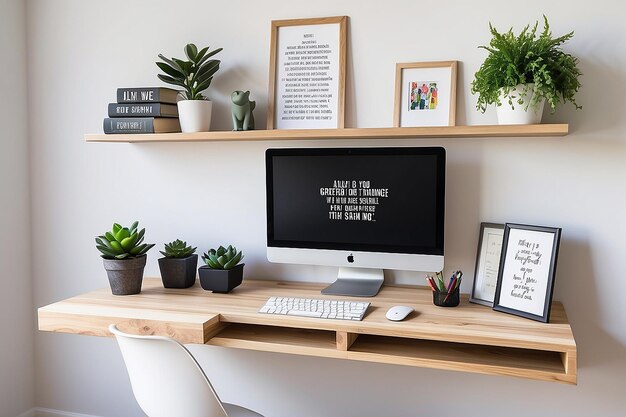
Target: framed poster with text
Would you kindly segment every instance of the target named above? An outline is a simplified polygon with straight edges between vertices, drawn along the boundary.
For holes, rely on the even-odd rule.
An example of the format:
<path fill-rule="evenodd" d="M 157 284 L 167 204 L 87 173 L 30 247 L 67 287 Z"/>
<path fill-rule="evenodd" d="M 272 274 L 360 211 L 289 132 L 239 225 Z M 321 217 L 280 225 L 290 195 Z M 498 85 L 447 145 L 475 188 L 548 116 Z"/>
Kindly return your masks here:
<path fill-rule="evenodd" d="M 501 258 L 493 310 L 500 311 L 547 323 L 549 319 L 561 232 L 561 228 L 544 227 L 514 224 L 507 223 L 505 226 Z"/>
<path fill-rule="evenodd" d="M 267 129 L 328 129 L 344 127 L 347 21 L 347 16 L 321 18 L 282 20 L 272 21 L 271 34 Z"/>
<path fill-rule="evenodd" d="M 485 305 L 492 308 L 496 289 L 504 230 L 504 224 L 486 223 L 481 223 L 475 270 L 474 281 L 469 302 Z"/>

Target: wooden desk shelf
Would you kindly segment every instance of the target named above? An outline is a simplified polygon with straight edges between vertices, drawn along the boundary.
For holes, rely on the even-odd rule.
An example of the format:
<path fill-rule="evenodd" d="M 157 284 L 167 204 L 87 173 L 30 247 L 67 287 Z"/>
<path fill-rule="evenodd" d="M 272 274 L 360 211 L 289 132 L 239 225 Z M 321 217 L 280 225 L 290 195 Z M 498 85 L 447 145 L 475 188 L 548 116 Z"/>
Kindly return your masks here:
<path fill-rule="evenodd" d="M 198 286 L 183 290 L 169 290 L 162 287 L 159 279 L 145 279 L 142 294 L 122 297 L 112 296 L 108 288 L 85 294 L 39 308 L 39 330 L 102 336 L 111 336 L 106 327 L 115 322 L 122 330 L 134 333 L 167 335 L 185 343 L 204 343 L 217 346 L 441 369 L 497 375 L 503 375 L 574 384 L 577 376 L 576 345 L 563 305 L 553 302 L 551 322 L 546 324 L 496 312 L 486 307 L 468 303 L 467 296 L 462 296 L 461 306 L 454 308 L 433 307 L 431 290 L 419 287 L 384 286 L 379 295 L 369 299 L 371 306 L 363 321 L 344 321 L 258 314 L 258 310 L 270 296 L 287 296 L 311 298 L 338 298 L 322 296 L 319 292 L 324 284 L 247 280 L 230 294 L 215 294 L 204 291 Z M 390 322 L 384 317 L 387 308 L 399 304 L 412 306 L 417 310 L 406 321 Z"/>
<path fill-rule="evenodd" d="M 262 141 L 285 140 L 317 140 L 350 139 L 422 139 L 445 138 L 470 138 L 483 137 L 487 138 L 502 137 L 541 137 L 564 136 L 568 134 L 568 124 L 538 124 L 536 125 L 486 125 L 430 127 L 376 128 L 313 129 L 285 130 L 259 130 L 234 132 L 230 131 L 217 131 L 193 133 L 141 134 L 86 134 L 84 138 L 86 142 L 140 143 L 145 142 L 200 142 L 223 141 Z"/>

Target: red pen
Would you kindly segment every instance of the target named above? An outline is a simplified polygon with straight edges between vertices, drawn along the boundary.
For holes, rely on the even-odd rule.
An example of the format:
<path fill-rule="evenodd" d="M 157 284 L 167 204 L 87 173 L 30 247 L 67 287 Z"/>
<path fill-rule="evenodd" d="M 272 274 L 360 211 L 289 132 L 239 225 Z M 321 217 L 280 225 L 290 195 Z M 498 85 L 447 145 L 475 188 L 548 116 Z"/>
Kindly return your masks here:
<path fill-rule="evenodd" d="M 434 288 L 432 281 L 431 283 L 431 278 L 427 276 L 426 279 L 428 283 L 428 284 L 434 292 L 435 290 L 436 292 L 435 286 Z"/>

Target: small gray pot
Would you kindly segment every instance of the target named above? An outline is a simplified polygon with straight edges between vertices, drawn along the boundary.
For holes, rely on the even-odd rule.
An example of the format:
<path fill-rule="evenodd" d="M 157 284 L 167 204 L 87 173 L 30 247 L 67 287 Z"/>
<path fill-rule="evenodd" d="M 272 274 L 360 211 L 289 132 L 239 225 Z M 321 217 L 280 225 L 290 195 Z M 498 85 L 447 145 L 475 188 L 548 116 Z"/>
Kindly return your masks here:
<path fill-rule="evenodd" d="M 198 257 L 197 253 L 185 258 L 169 258 L 165 257 L 158 259 L 158 261 L 164 288 L 187 288 L 193 286 L 196 280 L 196 272 Z"/>
<path fill-rule="evenodd" d="M 105 269 L 107 273 L 111 289 L 113 295 L 131 295 L 140 293 L 142 284 L 144 269 L 146 263 L 147 255 L 142 255 L 140 257 L 120 260 L 116 259 L 103 259 Z"/>

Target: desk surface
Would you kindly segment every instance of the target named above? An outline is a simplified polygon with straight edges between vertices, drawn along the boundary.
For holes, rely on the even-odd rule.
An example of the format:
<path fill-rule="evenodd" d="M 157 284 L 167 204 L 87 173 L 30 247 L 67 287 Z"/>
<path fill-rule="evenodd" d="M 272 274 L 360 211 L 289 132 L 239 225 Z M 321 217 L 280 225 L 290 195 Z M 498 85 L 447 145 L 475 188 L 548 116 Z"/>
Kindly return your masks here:
<path fill-rule="evenodd" d="M 553 302 L 550 324 L 541 323 L 493 311 L 487 307 L 469 303 L 466 295 L 462 297 L 460 307 L 446 308 L 433 306 L 431 289 L 419 287 L 384 286 L 378 296 L 366 299 L 372 304 L 362 321 L 347 321 L 258 314 L 258 310 L 270 296 L 344 299 L 349 297 L 325 296 L 319 292 L 325 285 L 296 282 L 248 280 L 229 294 L 216 294 L 202 290 L 198 284 L 188 289 L 164 289 L 159 279 L 145 279 L 141 294 L 130 296 L 112 296 L 108 287 L 39 308 L 39 330 L 102 336 L 110 336 L 106 326 L 116 322 L 121 329 L 135 333 L 168 335 L 184 343 L 204 343 L 230 347 L 430 367 L 493 374 L 502 374 L 569 383 L 576 383 L 576 344 L 562 304 Z M 385 317 L 386 309 L 398 304 L 412 306 L 416 311 L 403 322 L 390 322 Z"/>

